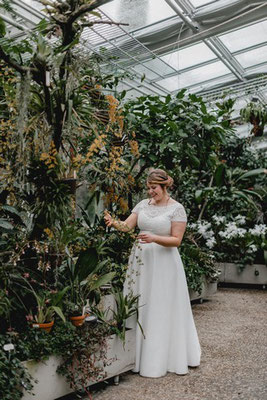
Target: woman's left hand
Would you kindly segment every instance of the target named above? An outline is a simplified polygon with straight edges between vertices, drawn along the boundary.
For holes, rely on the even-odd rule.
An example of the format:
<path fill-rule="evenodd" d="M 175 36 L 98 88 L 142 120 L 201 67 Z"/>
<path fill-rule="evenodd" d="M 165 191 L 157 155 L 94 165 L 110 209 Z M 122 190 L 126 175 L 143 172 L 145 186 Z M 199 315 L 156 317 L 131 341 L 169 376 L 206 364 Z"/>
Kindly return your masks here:
<path fill-rule="evenodd" d="M 155 235 L 148 233 L 140 233 L 137 238 L 140 240 L 140 243 L 150 243 L 154 242 L 155 238 Z"/>

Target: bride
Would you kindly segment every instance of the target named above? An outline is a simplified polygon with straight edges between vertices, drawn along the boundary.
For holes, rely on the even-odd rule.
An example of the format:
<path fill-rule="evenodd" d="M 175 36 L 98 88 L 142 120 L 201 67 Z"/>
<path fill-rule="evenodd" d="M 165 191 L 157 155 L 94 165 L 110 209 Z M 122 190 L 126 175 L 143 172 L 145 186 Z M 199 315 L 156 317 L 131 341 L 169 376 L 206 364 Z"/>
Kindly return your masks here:
<path fill-rule="evenodd" d="M 192 313 L 184 269 L 177 247 L 180 246 L 186 227 L 187 218 L 184 208 L 181 204 L 170 197 L 167 190 L 173 184 L 173 180 L 164 170 L 156 169 L 148 174 L 147 184 L 149 199 L 144 199 L 135 206 L 130 216 L 124 221 L 114 220 L 107 211 L 104 218 L 106 225 L 125 232 L 130 231 L 137 225 L 140 230 L 138 237 L 139 245 L 134 245 L 130 258 L 125 287 L 126 292 L 130 290 L 135 295 L 139 295 L 139 302 L 141 306 L 139 310 L 139 320 L 145 335 L 137 328 L 136 339 L 136 363 L 134 371 L 145 377 L 162 377 L 168 372 L 173 372 L 177 374 L 186 374 L 189 366 L 199 366 L 201 351 Z"/>

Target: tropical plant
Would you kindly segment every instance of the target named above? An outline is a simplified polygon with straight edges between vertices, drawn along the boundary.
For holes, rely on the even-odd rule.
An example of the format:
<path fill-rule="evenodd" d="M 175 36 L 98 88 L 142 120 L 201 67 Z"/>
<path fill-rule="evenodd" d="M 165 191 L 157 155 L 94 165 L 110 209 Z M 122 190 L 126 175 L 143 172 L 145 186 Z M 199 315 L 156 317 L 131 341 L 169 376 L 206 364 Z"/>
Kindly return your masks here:
<path fill-rule="evenodd" d="M 26 289 L 29 287 L 29 292 L 34 296 L 36 303 L 36 314 L 32 315 L 32 311 L 31 309 L 30 314 L 27 319 L 31 322 L 35 321 L 36 323 L 41 324 L 53 321 L 55 313 L 65 322 L 65 317 L 62 311 L 63 305 L 63 298 L 66 294 L 69 288 L 67 287 L 62 290 L 58 292 L 57 291 L 53 292 L 44 291 L 37 293 L 30 283 L 25 279 L 27 283 Z"/>
<path fill-rule="evenodd" d="M 245 215 L 228 216 L 215 214 L 209 221 L 203 220 L 194 223 L 190 223 L 188 227 L 189 231 L 193 234 L 196 243 L 204 250 L 209 251 L 217 261 L 226 262 L 234 262 L 242 268 L 246 265 L 256 263 L 264 263 L 264 254 L 266 257 L 267 243 L 266 237 L 267 229 L 266 224 L 252 224 Z"/>
<path fill-rule="evenodd" d="M 9 313 L 11 308 L 11 304 L 8 296 L 6 291 L 2 289 L 0 289 L 0 317 L 4 317 L 7 318 L 9 317 Z"/>
<path fill-rule="evenodd" d="M 201 206 L 198 218 L 200 220 L 203 216 L 206 208 L 215 209 L 218 200 L 220 204 L 220 208 L 225 207 L 226 212 L 230 203 L 237 200 L 241 200 L 245 203 L 257 209 L 259 208 L 258 203 L 263 201 L 262 197 L 258 191 L 252 188 L 256 178 L 267 173 L 267 169 L 263 168 L 254 169 L 249 171 L 242 170 L 239 168 L 228 168 L 225 163 L 220 163 L 217 167 L 207 187 L 200 188 L 195 191 L 195 201 Z M 219 191 L 223 191 L 221 198 L 217 198 Z"/>
<path fill-rule="evenodd" d="M 245 122 L 250 122 L 253 126 L 253 127 L 250 133 L 256 137 L 262 136 L 263 134 L 265 125 L 267 121 L 267 110 L 266 105 L 261 103 L 258 99 L 254 99 L 256 100 L 248 103 L 245 107 L 240 110 L 240 114 L 242 118 Z"/>
<path fill-rule="evenodd" d="M 115 273 L 111 272 L 104 274 L 98 274 L 99 271 L 103 266 L 105 262 L 99 262 L 97 251 L 93 248 L 89 248 L 86 250 L 82 250 L 76 262 L 70 257 L 66 261 L 63 269 L 66 274 L 65 284 L 68 286 L 69 290 L 66 306 L 67 306 L 67 312 L 71 315 L 83 315 L 85 305 L 88 299 L 93 302 L 96 297 L 95 293 L 97 289 L 109 282 L 113 279 Z"/>
<path fill-rule="evenodd" d="M 106 339 L 108 332 L 107 327 L 103 324 L 98 324 L 86 323 L 78 330 L 69 322 L 58 321 L 49 335 L 39 329 L 35 330 L 28 327 L 21 333 L 0 335 L 0 391 L 1 399 L 10 400 L 17 400 L 21 399 L 26 390 L 32 393 L 33 385 L 33 380 L 28 371 L 23 361 L 32 360 L 38 361 L 45 360 L 51 355 L 58 356 L 62 361 L 57 372 L 65 377 L 70 384 L 73 390 L 81 390 L 88 393 L 87 385 L 88 381 L 97 381 L 104 377 L 104 364 L 111 361 L 106 359 Z M 13 349 L 9 351 L 5 350 L 5 344 Z"/>
<path fill-rule="evenodd" d="M 229 110 L 220 109 L 209 111 L 206 106 L 202 98 L 191 94 L 187 94 L 186 90 L 182 90 L 173 97 L 169 95 L 165 98 L 161 98 L 157 96 L 143 96 L 126 104 L 126 108 L 125 112 L 129 127 L 135 131 L 139 147 L 141 171 L 137 170 L 138 176 L 148 167 L 154 167 L 155 164 L 164 166 L 167 170 L 172 170 L 178 163 L 183 171 L 187 168 L 195 168 L 200 172 L 204 169 L 213 167 L 216 161 L 216 156 L 215 149 L 221 144 L 226 143 L 226 139 L 232 129 L 229 123 L 229 118 L 223 118 L 229 114 Z"/>
<path fill-rule="evenodd" d="M 12 343 L 12 337 L 8 336 L 0 335 L 0 372 L 1 370 L 0 379 L 0 395 L 1 399 L 10 400 L 20 400 L 23 395 L 23 391 L 31 392 L 33 386 L 31 380 L 31 378 L 28 372 L 24 367 L 21 362 L 20 358 L 18 356 L 16 349 Z"/>
<path fill-rule="evenodd" d="M 138 325 L 143 335 L 144 335 L 143 329 L 139 321 L 139 309 L 142 305 L 138 304 L 139 295 L 133 295 L 132 293 L 124 294 L 123 291 L 117 288 L 112 288 L 111 293 L 114 297 L 115 303 L 115 307 L 110 309 L 102 310 L 97 307 L 93 308 L 94 313 L 98 318 L 101 321 L 109 326 L 111 334 L 116 334 L 122 341 L 124 346 L 126 338 L 127 323 L 129 323 L 129 318 L 135 317 Z M 111 313 L 111 317 L 107 316 Z"/>
<path fill-rule="evenodd" d="M 139 307 L 143 307 L 138 303 L 139 295 L 134 295 L 130 293 L 125 295 L 122 290 L 113 290 L 112 292 L 115 300 L 116 306 L 114 311 L 113 309 L 113 330 L 121 339 L 125 344 L 125 337 L 127 325 L 127 321 L 133 316 L 136 316 L 137 323 L 143 335 L 144 335 L 143 329 L 138 319 L 139 315 Z"/>
<path fill-rule="evenodd" d="M 208 251 L 200 247 L 196 241 L 195 237 L 192 233 L 188 231 L 185 236 L 180 248 L 180 252 L 184 267 L 187 281 L 188 288 L 200 294 L 202 290 L 203 280 L 205 279 L 209 282 L 213 282 L 218 280 L 219 274 L 218 269 L 215 264 L 215 260 L 212 254 Z"/>

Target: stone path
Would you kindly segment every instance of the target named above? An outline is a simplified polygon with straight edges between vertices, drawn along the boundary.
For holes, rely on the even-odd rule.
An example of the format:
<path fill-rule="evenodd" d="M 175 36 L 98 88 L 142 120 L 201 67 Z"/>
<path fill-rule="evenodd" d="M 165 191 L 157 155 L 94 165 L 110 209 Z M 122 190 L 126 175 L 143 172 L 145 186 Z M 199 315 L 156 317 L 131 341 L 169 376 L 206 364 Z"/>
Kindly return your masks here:
<path fill-rule="evenodd" d="M 155 379 L 141 377 L 137 374 L 129 373 L 122 375 L 119 386 L 102 384 L 92 391 L 93 400 L 263 400 L 267 399 L 267 292 L 263 290 L 227 288 L 221 288 L 210 300 L 203 303 L 193 305 L 193 312 L 202 348 L 202 361 L 200 367 L 190 369 L 189 374 L 182 376 L 170 373 L 164 377 Z"/>

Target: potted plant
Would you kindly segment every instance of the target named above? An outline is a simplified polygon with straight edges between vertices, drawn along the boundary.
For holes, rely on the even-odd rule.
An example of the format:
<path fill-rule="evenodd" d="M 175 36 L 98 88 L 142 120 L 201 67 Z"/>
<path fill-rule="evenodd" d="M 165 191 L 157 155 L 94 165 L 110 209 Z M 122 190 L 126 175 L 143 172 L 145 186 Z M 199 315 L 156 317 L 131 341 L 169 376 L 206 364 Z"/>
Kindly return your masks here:
<path fill-rule="evenodd" d="M 137 323 L 143 335 L 144 333 L 141 325 L 138 318 L 139 315 L 138 310 L 140 306 L 138 303 L 139 295 L 134 295 L 130 293 L 125 295 L 122 290 L 112 288 L 111 292 L 114 298 L 114 307 L 103 310 L 103 311 L 97 307 L 94 308 L 94 312 L 97 316 L 99 320 L 109 325 L 111 333 L 116 335 L 120 338 L 124 346 L 126 337 L 126 331 L 131 328 L 127 328 L 127 323 L 131 317 L 136 316 Z"/>
<path fill-rule="evenodd" d="M 112 293 L 114 297 L 116 306 L 114 311 L 113 309 L 113 314 L 112 331 L 121 339 L 124 344 L 125 342 L 125 338 L 127 327 L 127 322 L 132 316 L 136 316 L 137 323 L 143 335 L 144 333 L 141 325 L 138 319 L 139 314 L 137 309 L 140 307 L 138 304 L 139 295 L 128 294 L 124 295 L 122 291 L 113 289 Z"/>
<path fill-rule="evenodd" d="M 249 122 L 253 125 L 253 127 L 250 133 L 256 137 L 262 136 L 264 131 L 264 127 L 267 121 L 267 110 L 266 105 L 264 105 L 257 100 L 259 99 L 255 99 L 248 103 L 244 108 L 240 110 L 240 114 L 244 121 Z"/>
<path fill-rule="evenodd" d="M 98 255 L 95 248 L 90 248 L 81 251 L 76 263 L 70 255 L 66 262 L 66 272 L 67 278 L 66 283 L 69 289 L 67 303 L 67 311 L 73 324 L 79 326 L 83 324 L 85 317 L 85 307 L 88 301 L 93 302 L 95 291 L 105 284 L 111 281 L 116 273 L 112 272 L 104 274 L 98 273 L 105 262 L 99 262 Z"/>
<path fill-rule="evenodd" d="M 30 310 L 30 314 L 26 317 L 31 324 L 33 328 L 39 328 L 44 330 L 49 333 L 54 325 L 54 317 L 56 313 L 65 323 L 65 317 L 62 311 L 62 300 L 69 288 L 67 287 L 62 290 L 58 292 L 57 291 L 49 292 L 44 290 L 37 293 L 29 282 L 27 281 L 29 288 L 28 290 L 32 293 L 36 301 L 37 311 L 33 316 L 32 310 Z"/>

